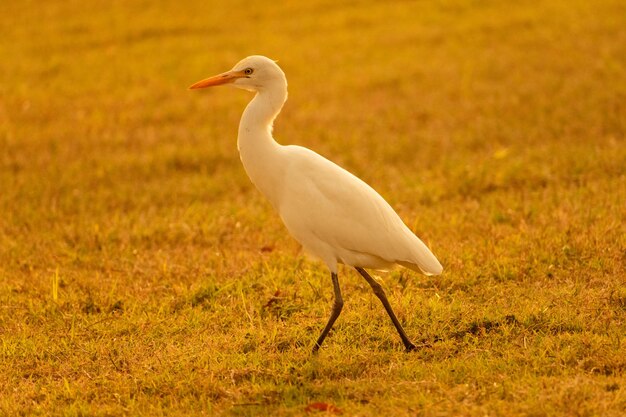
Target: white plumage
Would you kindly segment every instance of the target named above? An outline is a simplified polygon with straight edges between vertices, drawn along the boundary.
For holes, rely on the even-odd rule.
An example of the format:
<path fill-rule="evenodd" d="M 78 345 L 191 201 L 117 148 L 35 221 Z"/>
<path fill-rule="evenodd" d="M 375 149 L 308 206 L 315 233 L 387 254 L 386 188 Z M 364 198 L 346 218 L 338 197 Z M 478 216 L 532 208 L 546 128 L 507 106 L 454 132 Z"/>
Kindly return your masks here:
<path fill-rule="evenodd" d="M 307 148 L 292 145 L 282 146 L 272 138 L 272 124 L 287 98 L 287 83 L 284 73 L 274 61 L 262 56 L 250 56 L 237 63 L 230 71 L 204 80 L 192 85 L 192 89 L 225 84 L 257 92 L 245 110 L 239 126 L 238 147 L 243 165 L 252 182 L 268 199 L 280 216 L 291 235 L 311 254 L 321 259 L 330 270 L 335 290 L 335 304 L 329 322 L 314 347 L 314 351 L 318 349 L 340 312 L 343 304 L 337 278 L 337 264 L 341 263 L 355 267 L 370 284 L 384 305 L 408 350 L 416 348 L 405 335 L 394 314 L 380 285 L 369 276 L 363 268 L 387 269 L 396 263 L 431 276 L 442 273 L 442 266 L 425 244 L 409 229 L 386 201 L 366 183 L 342 168 Z"/>

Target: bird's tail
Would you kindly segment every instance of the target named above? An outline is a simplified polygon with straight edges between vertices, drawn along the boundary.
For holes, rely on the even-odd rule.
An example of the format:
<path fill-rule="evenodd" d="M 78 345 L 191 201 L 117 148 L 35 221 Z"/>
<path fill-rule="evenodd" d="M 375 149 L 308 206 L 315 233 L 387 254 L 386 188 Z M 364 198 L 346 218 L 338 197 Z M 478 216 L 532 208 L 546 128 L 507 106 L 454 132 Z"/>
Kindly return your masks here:
<path fill-rule="evenodd" d="M 427 269 L 423 269 L 417 264 L 406 261 L 398 261 L 398 264 L 402 266 L 413 270 L 419 273 L 421 273 L 427 276 L 439 275 L 443 272 L 443 268 L 437 260 L 438 268 Z"/>
<path fill-rule="evenodd" d="M 415 237 L 415 241 L 413 244 L 413 249 L 410 260 L 398 260 L 397 263 L 403 266 L 428 276 L 439 275 L 442 273 L 443 269 L 442 265 L 430 250 L 420 239 L 413 235 Z"/>

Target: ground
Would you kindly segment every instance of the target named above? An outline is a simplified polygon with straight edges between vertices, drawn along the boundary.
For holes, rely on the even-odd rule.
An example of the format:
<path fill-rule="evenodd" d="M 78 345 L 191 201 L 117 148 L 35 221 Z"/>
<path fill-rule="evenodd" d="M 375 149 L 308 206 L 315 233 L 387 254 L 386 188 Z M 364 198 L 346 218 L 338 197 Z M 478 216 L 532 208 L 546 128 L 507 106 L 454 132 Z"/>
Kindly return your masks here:
<path fill-rule="evenodd" d="M 0 375 L 0 415 L 182 415 L 295 416 L 320 413 L 366 416 L 621 416 L 626 410 L 626 4 L 620 0 L 373 2 L 179 2 L 50 0 L 0 3 Z M 377 189 L 437 255 L 446 269 L 441 277 L 425 277 L 404 269 L 374 274 L 381 280 L 402 323 L 421 349 L 406 354 L 385 312 L 363 279 L 346 267 L 339 272 L 346 307 L 318 356 L 309 353 L 333 306 L 330 276 L 322 265 L 307 259 L 242 171 L 236 148 L 237 123 L 250 94 L 226 88 L 188 92 L 191 83 L 225 70 L 250 53 L 278 58 L 290 81 L 290 98 L 274 129 L 279 142 L 307 146 L 347 168 Z"/>

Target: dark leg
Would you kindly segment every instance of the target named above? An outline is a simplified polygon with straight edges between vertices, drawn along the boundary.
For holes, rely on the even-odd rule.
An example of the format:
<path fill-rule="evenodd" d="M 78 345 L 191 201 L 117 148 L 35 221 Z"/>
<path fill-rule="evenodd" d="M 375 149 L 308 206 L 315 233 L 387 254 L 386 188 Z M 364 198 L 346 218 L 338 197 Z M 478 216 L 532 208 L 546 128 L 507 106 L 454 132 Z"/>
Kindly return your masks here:
<path fill-rule="evenodd" d="M 334 289 L 334 302 L 332 310 L 331 315 L 326 325 L 313 348 L 313 353 L 316 353 L 322 344 L 327 335 L 331 329 L 334 323 L 340 314 L 343 307 L 343 301 L 339 285 L 337 273 L 331 273 L 332 280 Z"/>
<path fill-rule="evenodd" d="M 382 286 L 369 275 L 363 268 L 355 267 L 356 270 L 362 275 L 372 288 L 375 295 L 379 298 L 397 330 L 407 351 L 411 351 L 417 348 L 409 339 L 397 318 L 387 298 Z"/>

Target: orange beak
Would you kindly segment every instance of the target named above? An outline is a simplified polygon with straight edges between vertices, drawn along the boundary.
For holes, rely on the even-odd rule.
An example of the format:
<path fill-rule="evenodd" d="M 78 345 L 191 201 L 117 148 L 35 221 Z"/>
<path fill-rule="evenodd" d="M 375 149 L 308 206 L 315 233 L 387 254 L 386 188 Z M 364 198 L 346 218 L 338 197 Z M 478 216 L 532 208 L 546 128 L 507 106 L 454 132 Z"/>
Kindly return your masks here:
<path fill-rule="evenodd" d="M 229 71 L 200 81 L 195 83 L 188 88 L 191 89 L 198 89 L 210 87 L 225 84 L 231 83 L 235 81 L 239 78 L 247 78 L 243 71 Z"/>

